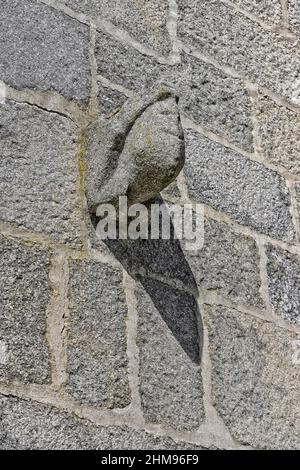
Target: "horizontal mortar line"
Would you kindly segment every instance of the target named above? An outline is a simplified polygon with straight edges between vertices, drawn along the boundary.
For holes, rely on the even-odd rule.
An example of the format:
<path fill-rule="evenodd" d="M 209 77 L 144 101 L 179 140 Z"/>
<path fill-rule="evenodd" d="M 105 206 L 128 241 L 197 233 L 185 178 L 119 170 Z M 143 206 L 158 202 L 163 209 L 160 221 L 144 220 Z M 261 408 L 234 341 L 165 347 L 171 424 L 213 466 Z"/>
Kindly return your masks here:
<path fill-rule="evenodd" d="M 66 394 L 62 395 L 50 386 L 31 384 L 23 384 L 19 382 L 12 382 L 9 384 L 0 382 L 0 394 L 8 396 L 14 396 L 21 399 L 34 401 L 41 404 L 50 406 L 62 412 L 66 412 L 80 419 L 84 419 L 96 425 L 100 425 L 105 427 L 118 425 L 123 426 L 125 425 L 133 428 L 140 429 L 138 424 L 135 424 L 132 419 L 132 416 L 129 412 L 131 407 L 115 410 L 108 410 L 100 409 L 96 407 L 88 406 L 81 404 L 72 399 L 72 397 Z"/>
<path fill-rule="evenodd" d="M 76 258 L 81 258 L 86 256 L 86 253 L 78 248 L 72 247 L 66 244 L 61 242 L 55 241 L 46 235 L 35 232 L 26 229 L 21 228 L 14 223 L 2 221 L 0 219 L 0 233 L 4 236 L 11 239 L 20 240 L 25 243 L 30 242 L 52 250 L 60 250 L 64 251 L 66 255 Z"/>
<path fill-rule="evenodd" d="M 177 62 L 171 53 L 169 57 L 165 57 L 158 53 L 153 49 L 140 43 L 136 40 L 126 31 L 120 28 L 119 28 L 109 21 L 98 17 L 90 17 L 82 13 L 78 13 L 64 4 L 57 0 L 41 0 L 41 2 L 51 7 L 64 13 L 68 16 L 87 26 L 91 25 L 98 30 L 108 34 L 123 44 L 127 45 L 135 49 L 144 55 L 155 58 L 160 64 L 173 65 Z"/>
<path fill-rule="evenodd" d="M 18 382 L 14 382 L 9 384 L 0 382 L 0 394 L 38 403 L 44 405 L 49 406 L 61 412 L 68 413 L 69 415 L 88 422 L 99 427 L 123 426 L 139 431 L 146 432 L 151 435 L 159 437 L 164 436 L 172 439 L 175 437 L 178 442 L 195 443 L 201 445 L 197 437 L 190 436 L 191 442 L 184 441 L 185 435 L 180 433 L 176 430 L 170 429 L 163 431 L 152 430 L 141 427 L 139 422 L 135 423 L 132 418 L 135 414 L 131 414 L 130 406 L 125 409 L 111 410 L 101 410 L 96 408 L 83 405 L 77 403 L 68 397 L 63 398 L 60 394 L 48 386 L 32 384 L 22 384 Z"/>
<path fill-rule="evenodd" d="M 273 25 L 266 23 L 260 18 L 248 11 L 241 8 L 229 0 L 221 0 L 222 3 L 227 6 L 232 8 L 236 11 L 240 13 L 252 21 L 259 24 L 262 28 L 266 30 L 274 33 L 279 35 L 288 40 L 294 42 L 299 40 L 296 34 L 290 31 L 286 28 L 284 23 L 278 23 L 277 25 Z"/>
<path fill-rule="evenodd" d="M 199 295 L 198 287 L 190 288 L 182 281 L 161 275 L 152 271 L 153 270 L 148 270 L 144 268 L 139 268 L 141 269 L 131 270 L 127 271 L 128 273 L 134 280 L 139 281 L 139 279 L 134 279 L 134 276 L 139 276 L 142 278 L 148 278 L 157 281 L 183 293 L 188 294 L 196 298 L 197 299 Z"/>
<path fill-rule="evenodd" d="M 43 92 L 29 89 L 27 88 L 20 90 L 18 90 L 6 85 L 7 93 L 7 99 L 22 104 L 27 104 L 38 108 L 50 113 L 54 113 L 60 115 L 65 118 L 69 118 L 77 124 L 80 124 L 88 121 L 88 112 L 86 112 L 73 102 L 68 100 L 58 93 L 50 91 Z"/>
<path fill-rule="evenodd" d="M 293 111 L 298 114 L 300 114 L 300 105 L 295 104 L 291 102 L 286 98 L 279 95 L 266 87 L 261 85 L 257 85 L 248 77 L 242 75 L 236 70 L 229 66 L 226 66 L 221 64 L 211 56 L 204 54 L 192 46 L 186 45 L 180 41 L 181 48 L 186 54 L 196 58 L 204 62 L 213 66 L 227 75 L 235 79 L 238 79 L 244 83 L 257 88 L 261 92 L 265 94 L 271 98 L 276 103 Z"/>
<path fill-rule="evenodd" d="M 97 262 L 102 263 L 118 268 L 122 270 L 124 269 L 122 264 L 112 253 L 108 252 L 109 253 L 104 253 L 100 251 L 96 248 L 91 248 L 90 253 L 89 260 Z"/>
<path fill-rule="evenodd" d="M 201 425 L 201 432 L 199 432 L 199 428 L 191 431 L 181 431 L 177 430 L 167 427 L 162 424 L 161 425 L 146 423 L 145 431 L 157 436 L 158 437 L 164 437 L 171 438 L 177 443 L 183 442 L 200 446 L 207 448 L 214 447 L 220 448 L 226 450 L 235 450 L 238 448 L 234 444 L 234 442 L 229 442 L 225 439 L 222 439 L 222 437 L 212 433 L 208 422 Z"/>
<path fill-rule="evenodd" d="M 123 94 L 129 98 L 137 96 L 137 93 L 134 91 L 128 89 L 121 85 L 115 83 L 111 81 L 103 76 L 98 74 L 97 77 L 97 79 L 101 82 L 104 87 L 114 90 L 118 91 Z"/>
<path fill-rule="evenodd" d="M 191 119 L 184 113 L 182 113 L 182 122 L 184 129 L 191 129 L 220 144 L 227 148 L 232 150 L 238 153 L 252 161 L 261 164 L 268 169 L 281 175 L 284 179 L 293 182 L 298 181 L 300 177 L 293 175 L 287 171 L 284 167 L 280 166 L 276 166 L 271 164 L 260 154 L 256 152 L 251 153 L 237 146 L 229 141 L 221 134 L 217 134 L 208 128 L 201 124 L 197 123 Z"/>
<path fill-rule="evenodd" d="M 206 204 L 202 204 L 204 207 L 206 216 L 214 220 L 219 222 L 223 222 L 233 228 L 236 233 L 240 233 L 244 235 L 253 239 L 259 239 L 264 245 L 269 244 L 280 248 L 293 254 L 300 256 L 300 247 L 296 245 L 289 244 L 286 242 L 278 240 L 266 235 L 256 231 L 244 225 L 240 224 L 234 220 L 228 215 L 223 212 L 220 212 L 212 207 Z"/>
<path fill-rule="evenodd" d="M 124 30 L 119 28 L 112 23 L 106 20 L 98 18 L 94 18 L 93 21 L 97 29 L 103 32 L 108 34 L 124 45 L 130 46 L 131 47 L 139 52 L 143 55 L 154 58 L 158 63 L 166 65 L 175 65 L 176 63 L 172 57 L 172 55 L 168 57 L 164 57 L 151 48 L 140 43 L 131 36 L 128 32 Z"/>
<path fill-rule="evenodd" d="M 273 325 L 280 329 L 299 335 L 300 335 L 300 326 L 294 325 L 288 323 L 278 315 L 270 317 L 268 313 L 263 313 L 267 310 L 260 310 L 253 307 L 249 307 L 244 304 L 239 303 L 239 300 L 235 301 L 219 294 L 214 291 L 210 291 L 204 288 L 200 288 L 200 296 L 203 296 L 204 304 L 213 305 L 217 305 L 222 306 L 233 309 L 247 315 L 249 315 L 268 324 Z"/>
<path fill-rule="evenodd" d="M 210 218 L 218 222 L 227 224 L 235 232 L 244 235 L 253 239 L 259 239 L 261 243 L 265 245 L 270 244 L 278 247 L 295 255 L 300 256 L 300 247 L 296 245 L 289 244 L 286 242 L 275 239 L 269 236 L 265 235 L 237 222 L 224 212 L 217 210 L 210 206 L 204 203 L 201 203 L 189 197 L 188 199 L 186 198 L 180 199 L 174 202 L 174 204 L 180 206 L 184 204 L 188 203 L 193 205 L 198 204 L 204 208 L 204 212 L 206 217 Z"/>

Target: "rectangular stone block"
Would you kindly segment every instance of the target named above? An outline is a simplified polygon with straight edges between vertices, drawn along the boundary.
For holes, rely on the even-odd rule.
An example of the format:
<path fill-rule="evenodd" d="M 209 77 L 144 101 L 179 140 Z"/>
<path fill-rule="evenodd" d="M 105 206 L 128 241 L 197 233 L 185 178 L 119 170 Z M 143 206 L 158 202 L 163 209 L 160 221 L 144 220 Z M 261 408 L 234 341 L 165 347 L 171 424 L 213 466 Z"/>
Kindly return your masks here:
<path fill-rule="evenodd" d="M 21 242 L 8 239 L 0 235 L 0 283 L 1 287 L 0 300 L 0 381 L 17 381 L 25 383 L 48 383 L 50 374 L 49 353 L 46 337 L 46 311 L 49 300 L 49 282 L 48 278 L 49 264 L 49 253 L 34 246 L 22 244 Z"/>
<path fill-rule="evenodd" d="M 275 313 L 281 316 L 281 317 L 289 322 L 300 325 L 300 257 L 289 253 L 279 248 L 269 245 L 267 248 L 267 256 L 268 260 L 267 267 L 269 283 L 269 290 L 271 302 Z"/>
<path fill-rule="evenodd" d="M 253 137 L 252 133 L 253 129 L 251 114 L 250 98 L 242 82 L 238 79 L 230 77 L 213 66 L 191 56 L 184 55 L 182 64 L 177 66 L 173 73 L 173 77 L 169 77 L 169 81 L 174 84 L 181 97 L 180 104 L 182 111 L 189 117 L 209 130 L 223 136 L 230 142 L 249 151 L 253 151 Z"/>
<path fill-rule="evenodd" d="M 127 427 L 107 426 L 98 426 L 88 421 L 75 417 L 50 406 L 8 396 L 0 395 L 0 450 L 7 450 L 182 450 L 207 450 L 198 446 L 183 442 L 175 443 L 171 438 L 155 436 L 145 432 L 132 429 Z"/>
<path fill-rule="evenodd" d="M 81 403 L 108 408 L 123 408 L 130 404 L 130 393 L 128 379 L 128 370 L 126 324 L 127 307 L 122 285 L 122 273 L 118 270 L 97 262 L 73 261 L 70 267 L 70 312 L 68 324 L 68 361 L 67 370 L 69 375 L 66 390 Z"/>
<path fill-rule="evenodd" d="M 294 230 L 293 223 L 289 209 L 290 203 L 290 195 L 284 179 L 277 173 L 266 168 L 261 164 L 246 158 L 233 151 L 194 132 L 188 131 L 186 135 L 186 162 L 185 171 L 190 195 L 195 201 L 209 205 L 215 209 L 226 213 L 237 222 L 272 237 L 290 242 L 294 240 Z"/>
<path fill-rule="evenodd" d="M 204 418 L 203 391 L 200 367 L 202 347 L 202 331 L 199 318 L 198 307 L 194 297 L 174 289 L 163 283 L 147 278 L 139 278 L 141 284 L 137 288 L 136 293 L 138 304 L 138 328 L 137 343 L 139 348 L 140 368 L 140 391 L 144 416 L 147 423 L 160 424 L 182 430 L 188 430 L 197 429 Z"/>
<path fill-rule="evenodd" d="M 286 170 L 292 175 L 300 176 L 300 170 L 299 156 L 300 150 L 300 115 L 282 106 L 278 105 L 266 96 L 260 95 L 258 107 L 256 114 L 258 125 L 258 131 L 261 148 L 264 156 L 268 162 L 276 166 L 280 166 Z"/>
<path fill-rule="evenodd" d="M 186 251 L 186 257 L 199 286 L 222 295 L 239 301 L 243 303 L 259 307 L 263 307 L 263 302 L 260 291 L 261 286 L 259 265 L 260 259 L 257 245 L 254 240 L 249 237 L 233 232 L 227 224 L 218 222 L 211 219 L 206 219 L 204 229 L 204 244 L 203 249 L 195 253 Z"/>
<path fill-rule="evenodd" d="M 17 104 L 8 100 L 5 105 L 0 106 L 0 190 L 1 196 L 0 219 L 7 222 L 11 222 L 35 232 L 45 234 L 54 240 L 75 245 L 80 245 L 80 204 L 77 186 L 77 156 L 79 145 L 76 126 L 68 119 L 53 113 L 48 113 L 26 104 Z"/>
<path fill-rule="evenodd" d="M 184 55 L 182 64 L 170 66 L 160 64 L 154 59 L 141 54 L 136 50 L 122 44 L 104 33 L 98 33 L 96 53 L 98 66 L 98 73 L 105 78 L 134 92 L 141 93 L 147 88 L 163 82 L 175 87 L 180 97 L 180 105 L 183 112 L 189 117 L 215 133 L 222 135 L 231 142 L 248 150 L 253 151 L 251 111 L 250 100 L 243 84 L 240 80 L 229 77 L 214 67 L 198 59 Z M 116 108 L 122 105 L 125 97 L 119 97 L 114 93 L 116 100 L 114 106 Z M 107 99 L 106 95 L 100 94 L 100 108 Z"/>
<path fill-rule="evenodd" d="M 254 15 L 268 24 L 274 25 L 282 22 L 282 5 L 280 0 L 231 0 L 231 4 L 232 3 L 246 12 L 249 12 Z"/>
<path fill-rule="evenodd" d="M 294 352 L 297 335 L 237 311 L 220 306 L 205 306 L 205 322 L 208 328 L 210 357 L 212 364 L 212 385 L 213 401 L 216 408 L 233 438 L 242 444 L 249 445 L 256 449 L 287 449 L 300 450 L 300 415 L 299 411 L 300 391 L 299 385 L 300 375 L 300 367 L 293 364 Z"/>
<path fill-rule="evenodd" d="M 15 88 L 20 89 L 28 88 L 40 91 L 55 91 L 67 98 L 76 100 L 84 103 L 88 101 L 90 89 L 89 40 L 89 28 L 64 14 L 35 0 L 2 0 L 0 12 L 0 79 Z"/>
<path fill-rule="evenodd" d="M 171 43 L 168 31 L 167 24 L 169 13 L 169 0 L 90 0 L 86 3 L 81 0 L 64 0 L 65 4 L 76 11 L 79 11 L 93 18 L 105 19 L 110 21 L 119 28 L 124 30 L 140 43 L 151 47 L 157 51 L 164 54 L 168 54 L 171 49 Z"/>
<path fill-rule="evenodd" d="M 257 23 L 249 19 L 244 15 L 237 12 L 231 7 L 217 0 L 193 0 L 189 2 L 185 0 L 179 0 L 179 15 L 178 32 L 179 38 L 184 44 L 195 48 L 202 53 L 212 57 L 222 65 L 231 67 L 240 73 L 240 75 L 255 83 L 264 86 L 297 104 L 300 99 L 300 91 L 297 76 L 300 60 L 300 53 L 296 43 L 263 28 Z"/>
<path fill-rule="evenodd" d="M 288 0 L 288 10 L 289 24 L 293 32 L 297 33 L 295 34 L 300 34 L 300 4 L 299 0 Z"/>

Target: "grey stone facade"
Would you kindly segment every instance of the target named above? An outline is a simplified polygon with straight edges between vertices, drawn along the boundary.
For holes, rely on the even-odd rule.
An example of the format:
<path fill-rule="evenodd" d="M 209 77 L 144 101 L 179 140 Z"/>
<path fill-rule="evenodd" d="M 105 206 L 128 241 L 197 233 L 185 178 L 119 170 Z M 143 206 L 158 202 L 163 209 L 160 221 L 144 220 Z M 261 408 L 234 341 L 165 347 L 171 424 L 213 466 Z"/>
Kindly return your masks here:
<path fill-rule="evenodd" d="M 299 68 L 300 4 L 298 0 L 138 0 L 0 0 L 0 449 L 151 449 L 174 450 L 243 449 L 300 449 L 300 91 Z M 178 240 L 97 240 L 88 208 L 86 187 L 88 131 L 99 116 L 106 124 L 129 98 L 144 98 L 150 88 L 163 83 L 176 89 L 185 139 L 186 164 L 176 180 L 161 194 L 166 205 L 200 204 L 204 212 L 204 246 L 196 255 Z"/>

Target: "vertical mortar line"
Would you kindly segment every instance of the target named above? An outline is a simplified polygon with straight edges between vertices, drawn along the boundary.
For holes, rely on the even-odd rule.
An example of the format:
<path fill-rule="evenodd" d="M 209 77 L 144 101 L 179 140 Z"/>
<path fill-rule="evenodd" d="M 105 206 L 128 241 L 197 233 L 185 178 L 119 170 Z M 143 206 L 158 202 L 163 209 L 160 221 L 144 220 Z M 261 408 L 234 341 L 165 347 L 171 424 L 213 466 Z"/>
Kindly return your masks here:
<path fill-rule="evenodd" d="M 273 321 L 276 321 L 276 316 L 273 310 L 270 297 L 269 290 L 269 285 L 267 269 L 267 261 L 268 261 L 266 253 L 264 241 L 260 239 L 261 238 L 256 235 L 255 240 L 258 247 L 260 259 L 260 274 L 261 286 L 260 290 L 261 294 L 266 306 L 266 310 L 267 318 Z"/>
<path fill-rule="evenodd" d="M 180 203 L 184 204 L 186 203 L 190 203 L 188 188 L 184 172 L 184 168 L 180 173 L 177 178 L 177 183 L 181 198 L 179 202 Z"/>
<path fill-rule="evenodd" d="M 97 71 L 97 63 L 95 51 L 96 45 L 96 27 L 91 21 L 90 26 L 90 45 L 89 54 L 91 70 L 91 90 L 89 106 L 89 111 L 92 117 L 97 117 L 98 113 L 98 94 Z"/>
<path fill-rule="evenodd" d="M 287 0 L 280 0 L 282 12 L 282 19 L 283 25 L 287 27 L 289 30 L 289 17 L 288 8 L 288 4 Z"/>
<path fill-rule="evenodd" d="M 142 406 L 139 388 L 139 349 L 137 343 L 138 312 L 137 305 L 137 300 L 135 294 L 135 282 L 124 269 L 123 272 L 123 283 L 126 299 L 128 313 L 127 324 L 127 351 L 128 359 L 129 381 L 131 392 L 131 405 L 130 407 L 133 420 L 140 424 L 143 428 L 145 426 L 145 422 L 142 409 Z"/>
<path fill-rule="evenodd" d="M 259 130 L 258 121 L 256 115 L 258 109 L 259 103 L 259 97 L 258 88 L 254 85 L 245 80 L 245 86 L 247 91 L 249 95 L 251 106 L 251 120 L 253 127 L 252 136 L 253 134 L 253 144 L 255 159 L 259 162 L 263 162 L 262 153 L 262 149 L 259 134 Z"/>
<path fill-rule="evenodd" d="M 169 13 L 167 23 L 167 27 L 171 41 L 172 45 L 172 51 L 170 57 L 172 64 L 177 64 L 181 62 L 181 50 L 179 41 L 177 39 L 177 35 L 178 13 L 178 6 L 176 0 L 169 0 Z"/>
<path fill-rule="evenodd" d="M 289 180 L 286 180 L 287 187 L 288 187 L 291 199 L 291 203 L 290 210 L 294 224 L 295 228 L 296 236 L 296 242 L 299 246 L 300 244 L 300 214 L 299 214 L 297 198 L 296 191 L 296 183 Z"/>
<path fill-rule="evenodd" d="M 88 227 L 90 222 L 89 218 L 89 214 L 87 201 L 86 196 L 86 158 L 87 136 L 86 126 L 83 124 L 79 131 L 79 140 L 78 163 L 78 190 L 79 194 L 80 214 L 80 228 L 81 240 L 83 244 L 83 249 L 90 257 L 91 248 L 91 244 L 89 238 L 89 232 Z"/>
<path fill-rule="evenodd" d="M 46 336 L 49 346 L 51 358 L 52 386 L 58 391 L 67 380 L 66 363 L 65 324 L 68 313 L 68 295 L 69 273 L 68 260 L 63 251 L 56 251 L 52 256 L 49 275 L 52 294 L 47 310 L 47 329 Z"/>

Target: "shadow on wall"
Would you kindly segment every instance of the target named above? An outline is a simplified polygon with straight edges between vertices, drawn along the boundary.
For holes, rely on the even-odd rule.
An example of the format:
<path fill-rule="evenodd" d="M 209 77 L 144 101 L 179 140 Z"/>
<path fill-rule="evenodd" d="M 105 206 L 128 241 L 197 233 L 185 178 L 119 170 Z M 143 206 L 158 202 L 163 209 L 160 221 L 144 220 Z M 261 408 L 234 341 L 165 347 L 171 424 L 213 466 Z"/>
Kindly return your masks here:
<path fill-rule="evenodd" d="M 203 332 L 201 316 L 196 298 L 199 294 L 194 276 L 183 251 L 180 242 L 172 236 L 170 240 L 159 239 L 155 240 L 105 240 L 104 242 L 112 253 L 132 278 L 141 284 L 174 337 L 188 356 L 195 364 L 199 365 L 201 361 L 203 341 Z M 98 222 L 95 217 L 92 221 L 95 228 Z M 173 225 L 171 221 L 171 234 L 174 234 Z M 157 202 L 162 203 L 161 199 Z"/>

